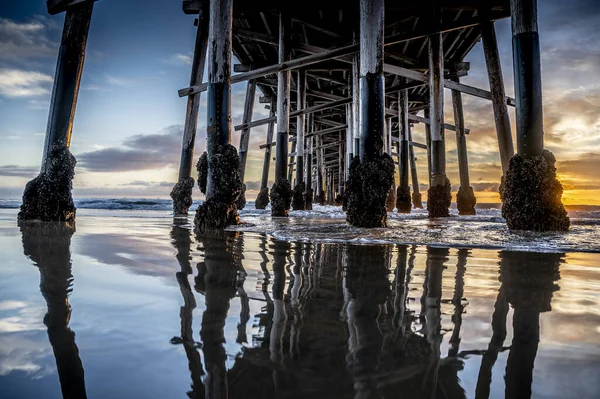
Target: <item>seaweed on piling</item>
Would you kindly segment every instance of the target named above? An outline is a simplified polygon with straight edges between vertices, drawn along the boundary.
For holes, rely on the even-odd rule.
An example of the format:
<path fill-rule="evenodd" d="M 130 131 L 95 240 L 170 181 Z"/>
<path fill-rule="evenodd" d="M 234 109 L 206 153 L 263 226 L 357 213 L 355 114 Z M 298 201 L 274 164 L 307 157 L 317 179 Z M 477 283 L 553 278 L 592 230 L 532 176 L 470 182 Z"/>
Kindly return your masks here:
<path fill-rule="evenodd" d="M 458 191 L 456 200 L 457 204 L 457 208 L 460 215 L 475 215 L 476 213 L 475 207 L 476 203 L 476 198 L 472 187 L 465 187 L 461 186 Z"/>
<path fill-rule="evenodd" d="M 187 215 L 190 208 L 193 202 L 192 195 L 195 182 L 193 178 L 189 177 L 183 179 L 176 183 L 171 192 L 170 195 L 173 201 L 173 205 L 174 215 Z"/>
<path fill-rule="evenodd" d="M 390 188 L 386 202 L 386 207 L 388 212 L 393 212 L 393 211 L 396 206 L 396 193 L 395 184 L 393 184 Z"/>
<path fill-rule="evenodd" d="M 245 195 L 247 187 L 245 183 L 243 183 L 242 186 L 240 195 L 237 201 L 237 209 L 240 210 L 244 209 L 246 205 L 246 199 Z"/>
<path fill-rule="evenodd" d="M 239 224 L 239 217 L 237 207 L 237 201 L 242 190 L 242 185 L 239 173 L 239 165 L 240 163 L 236 148 L 228 144 L 216 148 L 215 154 L 212 156 L 208 170 L 211 178 L 211 191 L 202 205 L 198 207 L 195 217 L 194 222 L 196 232 L 202 232 L 206 230 L 222 229 L 230 225 L 235 225 Z"/>
<path fill-rule="evenodd" d="M 396 207 L 398 213 L 410 213 L 412 209 L 410 188 L 408 187 L 398 186 L 396 194 Z"/>
<path fill-rule="evenodd" d="M 313 201 L 314 191 L 312 188 L 308 188 L 304 193 L 305 201 L 305 210 L 310 210 L 314 209 L 312 207 Z"/>
<path fill-rule="evenodd" d="M 305 188 L 305 184 L 303 183 L 298 183 L 294 188 L 293 193 L 292 206 L 294 210 L 304 210 L 306 209 L 305 202 L 305 198 L 304 194 Z"/>
<path fill-rule="evenodd" d="M 279 178 L 274 184 L 272 188 L 270 193 L 270 197 L 272 209 L 272 216 L 279 216 L 288 217 L 293 193 L 290 182 L 285 178 Z"/>
<path fill-rule="evenodd" d="M 47 222 L 54 221 L 62 221 L 71 222 L 75 220 L 76 212 L 71 192 L 73 179 L 75 174 L 76 159 L 66 147 L 54 146 L 48 153 L 48 162 L 45 170 L 27 184 L 24 191 L 22 203 L 18 217 L 18 222 L 29 220 L 39 220 Z"/>
<path fill-rule="evenodd" d="M 255 203 L 255 208 L 258 209 L 265 209 L 269 203 L 269 191 L 268 187 L 266 187 L 261 189 L 256 198 Z"/>
<path fill-rule="evenodd" d="M 198 185 L 202 193 L 206 194 L 207 181 L 208 175 L 208 155 L 206 151 L 201 155 L 197 163 L 198 179 Z"/>
<path fill-rule="evenodd" d="M 438 185 L 430 187 L 428 191 L 427 208 L 430 218 L 445 217 L 450 217 L 449 210 L 451 203 L 451 184 L 448 178 L 446 176 L 444 185 Z"/>
<path fill-rule="evenodd" d="M 423 208 L 422 201 L 422 197 L 421 193 L 414 192 L 412 193 L 412 197 L 413 207 L 416 209 L 421 209 Z"/>
<path fill-rule="evenodd" d="M 555 158 L 551 152 L 544 150 L 541 155 L 529 158 L 525 158 L 517 154 L 511 159 L 508 171 L 506 172 L 503 197 L 502 214 L 510 230 L 526 230 L 542 232 L 547 231 L 567 231 L 570 226 L 570 220 L 561 199 L 562 198 L 563 188 L 556 175 Z"/>
<path fill-rule="evenodd" d="M 392 185 L 394 176 L 394 163 L 392 159 L 389 155 L 385 153 L 379 156 L 361 163 L 359 158 L 355 157 L 351 162 L 350 167 L 350 176 L 346 193 L 348 200 L 348 207 L 346 220 L 354 226 L 361 227 L 387 227 L 387 212 L 386 203 L 389 191 Z"/>

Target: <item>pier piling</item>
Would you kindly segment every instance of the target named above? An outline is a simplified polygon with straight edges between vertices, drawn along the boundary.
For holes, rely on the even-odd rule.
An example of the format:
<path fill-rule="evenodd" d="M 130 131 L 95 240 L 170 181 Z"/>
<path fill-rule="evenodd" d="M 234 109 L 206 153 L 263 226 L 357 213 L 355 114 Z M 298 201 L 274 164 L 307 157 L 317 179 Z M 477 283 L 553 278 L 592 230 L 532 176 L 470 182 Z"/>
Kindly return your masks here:
<path fill-rule="evenodd" d="M 490 90 L 492 97 L 492 104 L 501 160 L 503 176 L 508 169 L 509 163 L 514 154 L 514 147 L 512 139 L 510 121 L 506 101 L 504 83 L 494 25 L 492 21 L 486 20 L 481 24 L 481 34 L 488 75 Z M 485 15 L 485 10 L 482 10 L 482 14 Z"/>
<path fill-rule="evenodd" d="M 294 188 L 293 201 L 292 205 L 294 210 L 305 210 L 305 194 L 306 188 L 304 180 L 304 163 L 305 141 L 305 137 L 304 133 L 305 129 L 305 114 L 301 114 L 296 117 L 296 184 Z M 297 70 L 297 85 L 296 83 L 297 98 L 296 102 L 298 111 L 303 110 L 306 106 L 306 74 L 304 70 Z"/>
<path fill-rule="evenodd" d="M 194 220 L 195 230 L 199 232 L 209 229 L 222 229 L 229 225 L 239 224 L 239 217 L 237 207 L 237 202 L 242 189 L 242 184 L 240 178 L 240 161 L 237 150 L 231 144 L 231 80 L 232 0 L 211 0 L 209 7 L 210 14 L 209 19 L 208 44 L 207 58 L 208 62 L 207 119 L 207 157 L 208 169 L 206 199 L 202 205 L 198 207 Z"/>
<path fill-rule="evenodd" d="M 194 185 L 194 181 L 191 176 L 192 166 L 194 162 L 194 150 L 201 93 L 197 93 L 189 96 L 187 101 L 186 116 L 184 128 L 178 181 L 171 191 L 170 195 L 173 201 L 173 209 L 174 215 L 187 215 L 192 202 L 192 194 Z M 194 85 L 202 83 L 203 79 L 206 57 L 208 38 L 208 22 L 209 18 L 207 5 L 199 14 L 190 81 L 190 85 Z"/>
<path fill-rule="evenodd" d="M 276 151 L 275 182 L 271 190 L 270 196 L 272 208 L 271 212 L 272 216 L 288 216 L 293 193 L 290 181 L 286 178 L 286 174 L 288 167 L 288 151 L 290 100 L 290 71 L 280 71 L 277 75 L 277 124 Z M 287 12 L 282 11 L 279 15 L 279 47 L 278 51 L 279 63 L 284 63 L 290 59 L 290 38 L 291 20 Z"/>
<path fill-rule="evenodd" d="M 540 49 L 537 22 L 537 0 L 511 0 L 511 11 L 513 42 L 513 62 L 516 106 L 517 154 L 512 158 L 507 172 L 505 176 L 502 213 L 510 230 L 565 231 L 569 229 L 570 221 L 561 199 L 563 188 L 556 175 L 555 159 L 552 153 L 544 149 Z"/>
<path fill-rule="evenodd" d="M 240 137 L 239 151 L 240 161 L 240 180 L 242 183 L 242 191 L 238 200 L 237 205 L 238 210 L 244 209 L 246 202 L 245 194 L 246 190 L 246 186 L 244 183 L 245 172 L 250 135 L 250 127 L 247 127 L 242 130 Z M 256 88 L 256 80 L 249 80 L 247 84 L 242 123 L 246 125 L 250 123 L 252 118 Z"/>
<path fill-rule="evenodd" d="M 270 167 L 272 142 L 273 141 L 274 127 L 275 122 L 271 121 L 268 125 L 267 132 L 265 152 L 263 166 L 260 190 L 255 201 L 255 205 L 256 209 L 265 209 L 269 202 L 269 194 L 268 183 Z M 274 102 L 271 102 L 270 107 L 270 116 L 271 118 L 275 116 L 275 106 Z"/>
<path fill-rule="evenodd" d="M 385 82 L 383 74 L 384 54 L 384 0 L 360 0 L 360 81 L 359 85 L 360 97 L 360 123 L 359 158 L 352 161 L 350 168 L 350 176 L 347 193 L 348 199 L 347 221 L 351 224 L 358 227 L 387 227 L 387 222 L 386 200 L 394 177 L 394 163 L 389 154 L 382 153 L 384 128 L 385 100 L 384 96 L 385 88 Z"/>
<path fill-rule="evenodd" d="M 414 147 L 412 144 L 412 130 L 409 125 L 409 143 L 410 141 L 409 150 L 409 156 L 411 173 L 411 177 L 413 190 L 412 197 L 413 207 L 417 209 L 422 209 L 422 196 L 420 192 L 419 183 L 416 164 L 416 158 L 414 152 Z"/>
<path fill-rule="evenodd" d="M 35 219 L 45 221 L 64 221 L 71 222 L 75 220 L 76 209 L 74 205 L 71 192 L 76 160 L 69 150 L 77 101 L 85 57 L 86 48 L 94 1 L 89 0 L 67 7 L 61 42 L 58 55 L 45 140 L 43 156 L 40 174 L 26 185 L 23 195 L 23 200 L 18 217 L 19 221 Z"/>
<path fill-rule="evenodd" d="M 429 36 L 429 63 L 430 73 L 429 80 L 430 102 L 429 107 L 430 111 L 431 161 L 430 187 L 428 191 L 427 207 L 430 218 L 443 217 L 449 217 L 449 208 L 451 204 L 451 187 L 450 182 L 446 175 L 446 165 L 444 119 L 444 58 L 442 34 L 434 34 Z M 436 20 L 434 17 L 435 22 L 439 22 L 439 14 Z M 440 13 L 438 9 L 436 13 Z"/>
<path fill-rule="evenodd" d="M 464 121 L 462 95 L 458 90 L 452 90 L 452 99 L 456 132 L 457 151 L 459 172 L 460 184 L 456 199 L 459 215 L 476 215 L 475 209 L 476 199 L 472 188 L 470 185 L 468 159 Z M 458 81 L 458 76 L 453 78 Z"/>
<path fill-rule="evenodd" d="M 396 205 L 398 213 L 410 213 L 412 208 L 411 203 L 411 195 L 409 185 L 409 135 L 408 106 L 408 96 L 405 90 L 398 91 L 398 109 L 399 131 L 399 163 L 400 179 L 396 197 Z"/>

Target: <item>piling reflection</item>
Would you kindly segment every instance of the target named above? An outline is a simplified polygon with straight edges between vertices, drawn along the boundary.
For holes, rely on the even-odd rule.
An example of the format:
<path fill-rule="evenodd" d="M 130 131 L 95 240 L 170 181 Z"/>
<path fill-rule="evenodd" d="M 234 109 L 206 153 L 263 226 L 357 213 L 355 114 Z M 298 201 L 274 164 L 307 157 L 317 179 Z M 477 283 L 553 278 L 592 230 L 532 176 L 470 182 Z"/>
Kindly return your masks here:
<path fill-rule="evenodd" d="M 559 265 L 564 260 L 561 254 L 538 254 L 503 251 L 500 255 L 500 278 L 506 293 L 508 301 L 514 309 L 513 320 L 513 339 L 506 367 L 506 381 L 505 398 L 531 398 L 534 363 L 537 353 L 540 336 L 540 313 L 551 311 L 552 294 L 560 288 L 556 282 L 560 279 Z"/>
<path fill-rule="evenodd" d="M 205 375 L 199 350 L 198 349 L 200 345 L 194 340 L 192 327 L 193 323 L 193 311 L 196 307 L 196 301 L 189 282 L 189 276 L 193 274 L 190 252 L 192 242 L 190 230 L 183 226 L 183 222 L 176 219 L 171 232 L 172 243 L 177 251 L 176 257 L 180 267 L 180 271 L 176 272 L 176 277 L 183 299 L 184 305 L 180 308 L 181 330 L 181 336 L 172 338 L 170 343 L 183 345 L 188 361 L 188 365 L 192 382 L 191 386 L 191 390 L 187 392 L 188 397 L 195 399 L 205 398 L 205 388 L 201 378 Z"/>
<path fill-rule="evenodd" d="M 239 267 L 239 259 L 235 250 L 237 235 L 226 235 L 222 233 L 215 233 L 196 236 L 204 251 L 204 260 L 198 264 L 198 274 L 195 279 L 195 287 L 197 291 L 204 295 L 206 308 L 202 316 L 200 335 L 202 341 L 206 368 L 205 391 L 207 398 L 228 398 L 228 384 L 226 366 L 225 335 L 224 330 L 231 300 L 236 294 L 236 290 Z"/>
<path fill-rule="evenodd" d="M 74 227 L 63 223 L 51 223 L 25 222 L 20 224 L 24 254 L 31 259 L 40 271 L 40 291 L 47 304 L 47 312 L 44 318 L 50 344 L 51 344 L 56 362 L 63 398 L 87 398 L 86 392 L 83 366 L 75 340 L 75 334 L 69 327 L 71 308 L 68 298 L 72 289 L 73 277 L 71 273 L 72 266 L 70 248 L 71 238 L 74 232 Z"/>
<path fill-rule="evenodd" d="M 406 398 L 467 398 L 460 377 L 466 360 L 482 356 L 474 392 L 476 398 L 497 397 L 499 392 L 491 393 L 492 371 L 500 353 L 509 350 L 505 382 L 505 398 L 530 398 L 534 362 L 539 339 L 539 314 L 549 310 L 552 294 L 556 289 L 562 255 L 500 252 L 500 283 L 491 315 L 492 335 L 487 348 L 461 350 L 463 319 L 468 307 L 466 275 L 471 252 L 466 249 L 453 251 L 446 248 L 379 245 L 345 245 L 294 243 L 257 236 L 261 256 L 256 265 L 258 297 L 249 297 L 242 286 L 247 275 L 242 265 L 244 243 L 243 234 L 225 234 L 196 237 L 203 259 L 199 264 L 194 289 L 204 296 L 206 308 L 202 316 L 200 333 L 202 352 L 193 338 L 191 317 L 196 304 L 188 279 L 193 272 L 190 263 L 190 231 L 176 224 L 171 232 L 180 267 L 177 277 L 185 305 L 181 309 L 181 336 L 171 342 L 184 344 L 192 378 L 192 390 L 187 395 L 197 398 L 290 398 L 314 396 L 336 398 L 397 398 L 399 392 Z M 225 324 L 231 301 L 237 295 L 241 303 L 236 343 L 241 345 L 238 353 L 225 353 Z M 511 347 L 505 346 L 509 305 L 514 308 L 514 338 Z M 259 313 L 251 314 L 250 300 L 263 302 Z M 254 319 L 252 341 L 248 343 L 246 327 Z M 201 352 L 204 358 L 206 375 L 202 366 Z M 446 344 L 448 355 L 441 354 Z M 226 363 L 228 354 L 233 363 Z"/>

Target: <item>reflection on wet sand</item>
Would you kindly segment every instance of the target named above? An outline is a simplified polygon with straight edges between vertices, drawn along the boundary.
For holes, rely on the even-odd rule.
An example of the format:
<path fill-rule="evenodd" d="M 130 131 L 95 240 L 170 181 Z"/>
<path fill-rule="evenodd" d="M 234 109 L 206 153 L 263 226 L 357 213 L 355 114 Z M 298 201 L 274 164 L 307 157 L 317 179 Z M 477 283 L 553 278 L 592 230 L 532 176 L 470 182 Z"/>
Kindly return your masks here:
<path fill-rule="evenodd" d="M 193 270 L 190 262 L 191 258 L 190 253 L 192 240 L 190 230 L 185 228 L 179 223 L 175 222 L 172 229 L 171 234 L 172 242 L 177 251 L 176 257 L 181 270 L 176 273 L 176 278 L 183 298 L 184 304 L 180 309 L 181 329 L 181 337 L 175 337 L 171 339 L 171 344 L 182 344 L 184 348 L 188 361 L 188 365 L 192 381 L 191 390 L 187 394 L 190 398 L 199 399 L 205 397 L 204 385 L 201 378 L 205 375 L 199 351 L 198 350 L 199 344 L 194 341 L 192 328 L 193 322 L 193 311 L 196 307 L 196 301 L 189 282 L 188 276 L 193 274 Z"/>
<path fill-rule="evenodd" d="M 44 318 L 49 340 L 55 357 L 63 398 L 86 398 L 84 371 L 78 348 L 75 342 L 75 334 L 69 327 L 71 308 L 68 298 L 72 284 L 70 243 L 75 227 L 61 223 L 23 222 L 21 226 L 22 241 L 24 254 L 31 259 L 40 271 L 40 291 L 47 304 L 47 312 Z"/>
<path fill-rule="evenodd" d="M 503 251 L 500 255 L 500 279 L 506 290 L 508 302 L 514 307 L 513 322 L 513 339 L 507 362 L 506 373 L 506 398 L 531 398 L 534 363 L 537 353 L 540 336 L 540 313 L 550 311 L 553 293 L 559 289 L 556 283 L 560 276 L 559 265 L 564 259 L 560 254 L 538 254 Z"/>
<path fill-rule="evenodd" d="M 450 265 L 450 249 L 426 247 L 422 290 L 418 293 L 410 288 L 419 254 L 416 247 L 381 245 L 344 245 L 292 243 L 259 236 L 261 278 L 258 283 L 264 305 L 258 314 L 251 314 L 248 296 L 243 286 L 247 274 L 242 266 L 244 239 L 243 233 L 197 236 L 201 256 L 194 287 L 204 298 L 206 309 L 202 315 L 200 335 L 202 350 L 192 337 L 192 311 L 197 305 L 187 277 L 193 273 L 190 263 L 191 236 L 187 228 L 173 226 L 172 237 L 181 269 L 177 275 L 184 302 L 181 312 L 181 337 L 171 340 L 184 345 L 192 377 L 192 391 L 187 394 L 194 398 L 292 398 L 313 396 L 335 398 L 397 398 L 400 391 L 406 398 L 467 398 L 459 376 L 469 356 L 482 356 L 475 392 L 476 398 L 489 398 L 493 367 L 501 351 L 510 349 L 506 369 L 505 398 L 530 398 L 533 370 L 539 339 L 539 313 L 549 311 L 553 292 L 558 289 L 559 265 L 563 259 L 561 254 L 534 254 L 502 252 L 499 270 L 501 284 L 491 314 L 492 336 L 486 350 L 461 350 L 461 329 L 468 300 L 465 296 L 465 279 L 470 253 L 466 248 L 457 251 L 455 272 L 444 280 L 445 271 Z M 238 353 L 228 354 L 234 363 L 228 365 L 225 344 L 225 324 L 231 301 L 236 295 L 240 298 L 241 308 L 236 342 L 245 344 Z M 510 348 L 504 347 L 509 303 L 514 309 L 514 338 Z M 452 329 L 442 329 L 443 306 L 451 306 Z M 246 339 L 246 326 L 252 318 L 257 329 L 250 344 Z M 442 342 L 448 332 L 448 355 L 441 354 Z M 421 310 L 415 313 L 410 301 L 420 303 Z M 450 293 L 442 282 L 449 280 L 454 285 Z M 205 375 L 200 352 L 204 357 Z"/>

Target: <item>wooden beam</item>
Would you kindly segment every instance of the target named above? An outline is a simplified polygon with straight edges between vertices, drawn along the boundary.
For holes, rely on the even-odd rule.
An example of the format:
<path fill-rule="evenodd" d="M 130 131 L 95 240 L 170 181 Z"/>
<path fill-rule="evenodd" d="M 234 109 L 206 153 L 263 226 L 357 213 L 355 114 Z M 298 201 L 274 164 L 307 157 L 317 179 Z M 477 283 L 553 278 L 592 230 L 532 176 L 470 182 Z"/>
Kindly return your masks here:
<path fill-rule="evenodd" d="M 290 113 L 290 117 L 296 117 L 300 115 L 304 115 L 327 109 L 338 107 L 352 102 L 352 98 L 342 98 L 342 99 L 319 105 L 306 108 L 302 110 L 297 110 Z M 250 122 L 251 123 L 237 125 L 234 127 L 235 131 L 239 131 L 247 128 L 251 128 L 263 125 L 272 122 L 276 122 L 276 117 L 270 117 L 254 121 Z"/>
<path fill-rule="evenodd" d="M 323 135 L 335 132 L 346 129 L 348 125 L 344 125 L 338 127 L 338 126 L 330 128 L 317 131 L 311 132 L 307 134 L 307 137 L 310 137 L 319 135 Z"/>
<path fill-rule="evenodd" d="M 421 117 L 417 115 L 411 114 L 409 113 L 408 117 L 409 121 L 417 122 L 422 123 L 428 125 L 430 125 L 430 120 L 427 118 Z M 457 130 L 456 126 L 451 124 L 445 123 L 444 124 L 444 129 L 457 132 Z M 465 129 L 465 134 L 469 134 L 470 130 L 469 129 Z"/>
<path fill-rule="evenodd" d="M 505 90 L 495 30 L 493 22 L 487 22 L 482 25 L 481 34 L 492 99 L 493 110 L 496 129 L 503 172 L 504 174 L 508 169 L 509 163 L 514 154 L 514 145 L 512 139 L 510 120 L 506 104 L 503 100 L 505 97 Z"/>
<path fill-rule="evenodd" d="M 320 53 L 294 59 L 287 62 L 277 64 L 260 68 L 244 73 L 231 76 L 231 83 L 233 84 L 252 79 L 256 79 L 268 75 L 284 71 L 292 70 L 325 61 L 358 53 L 360 49 L 359 43 L 357 43 L 330 50 Z M 466 24 L 463 22 L 454 22 L 438 29 L 419 31 L 390 36 L 385 40 L 384 45 L 387 46 L 427 37 L 432 34 L 443 33 L 472 26 L 477 26 L 481 23 L 475 22 Z M 179 97 L 182 97 L 206 90 L 206 83 L 199 84 L 178 90 Z"/>
<path fill-rule="evenodd" d="M 45 172 L 52 161 L 50 154 L 53 147 L 69 148 L 83 68 L 84 64 L 87 41 L 94 3 L 90 2 L 69 9 L 66 14 L 63 27 L 60 50 L 58 54 L 57 68 L 53 85 L 50 108 L 45 139 L 41 171 Z"/>
<path fill-rule="evenodd" d="M 445 88 L 454 90 L 477 97 L 489 100 L 492 100 L 492 95 L 489 91 L 464 84 L 447 79 L 444 79 L 443 83 Z M 388 64 L 384 64 L 384 72 L 404 77 L 421 82 L 429 82 L 429 77 L 424 73 L 401 67 Z M 506 104 L 510 106 L 515 106 L 515 100 L 509 97 L 505 97 Z"/>
<path fill-rule="evenodd" d="M 277 113 L 276 158 L 275 181 L 286 178 L 288 159 L 288 147 L 290 103 L 290 74 L 289 70 L 280 70 L 277 76 L 278 85 L 277 90 Z M 289 45 L 291 34 L 290 18 L 288 12 L 279 12 L 279 42 L 278 57 L 280 64 L 284 64 L 290 59 L 290 49 Z M 273 208 L 273 212 L 277 211 Z"/>
<path fill-rule="evenodd" d="M 92 3 L 98 0 L 47 0 L 46 2 L 48 13 L 51 15 L 55 15 L 62 12 L 66 11 L 68 8 L 81 3 L 88 2 Z"/>
<path fill-rule="evenodd" d="M 240 179 L 243 184 L 245 174 L 247 155 L 250 136 L 250 128 L 244 128 L 240 136 L 239 154 L 240 160 Z M 256 80 L 251 80 L 247 82 L 247 87 L 244 106 L 243 121 L 247 124 L 251 120 L 253 112 L 256 87 Z"/>

